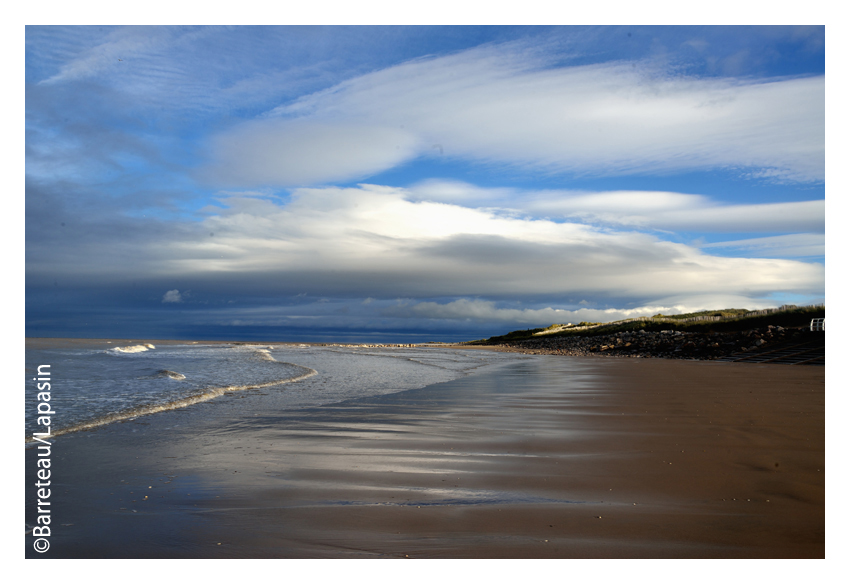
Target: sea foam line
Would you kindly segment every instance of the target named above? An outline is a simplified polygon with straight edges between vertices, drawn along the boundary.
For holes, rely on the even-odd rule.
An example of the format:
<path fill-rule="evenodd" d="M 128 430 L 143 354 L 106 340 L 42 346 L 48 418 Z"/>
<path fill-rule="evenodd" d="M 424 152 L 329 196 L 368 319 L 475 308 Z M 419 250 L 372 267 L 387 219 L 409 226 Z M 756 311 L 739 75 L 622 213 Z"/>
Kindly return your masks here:
<path fill-rule="evenodd" d="M 304 369 L 306 373 L 295 377 L 258 384 L 220 387 L 208 389 L 204 393 L 164 403 L 139 406 L 103 416 L 94 420 L 77 424 L 64 428 L 52 431 L 50 438 L 74 432 L 88 430 L 112 423 L 169 410 L 173 410 L 208 401 L 228 393 L 239 391 L 264 388 L 296 382 L 313 376 L 319 373 L 314 369 L 295 364 L 280 362 L 284 364 Z M 25 444 L 34 443 L 35 439 L 31 436 L 25 438 Z"/>

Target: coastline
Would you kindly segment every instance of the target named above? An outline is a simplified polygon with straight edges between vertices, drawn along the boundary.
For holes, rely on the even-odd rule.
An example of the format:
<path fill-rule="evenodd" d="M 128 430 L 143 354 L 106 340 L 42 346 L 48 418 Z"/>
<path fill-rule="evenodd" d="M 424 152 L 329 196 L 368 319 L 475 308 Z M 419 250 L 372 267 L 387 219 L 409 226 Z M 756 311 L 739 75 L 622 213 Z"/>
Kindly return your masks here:
<path fill-rule="evenodd" d="M 479 342 L 467 343 L 363 343 L 224 341 L 219 340 L 201 341 L 145 339 L 104 339 L 26 338 L 27 348 L 52 347 L 86 347 L 102 349 L 116 348 L 122 345 L 149 344 L 166 346 L 181 345 L 297 347 L 390 348 L 486 350 L 533 355 L 553 355 L 579 357 L 657 358 L 680 360 L 704 360 L 769 362 L 774 355 L 782 355 L 787 347 L 803 349 L 805 364 L 825 365 L 825 336 L 823 332 L 811 332 L 804 328 L 768 327 L 728 333 L 700 333 L 669 331 L 653 332 L 643 331 L 582 336 L 541 336 L 537 338 L 487 344 Z"/>
<path fill-rule="evenodd" d="M 780 558 L 823 558 L 825 553 L 824 368 L 652 359 L 553 358 L 543 356 L 425 388 L 298 411 L 265 411 L 262 394 L 235 396 L 66 436 L 56 444 L 56 472 L 63 486 L 53 494 L 57 525 L 50 557 L 279 557 Z"/>
<path fill-rule="evenodd" d="M 657 358 L 674 359 L 796 363 L 816 365 L 825 365 L 825 332 L 811 331 L 803 327 L 792 328 L 769 326 L 734 332 L 712 332 L 648 331 L 643 330 L 596 335 L 578 336 L 541 336 L 537 338 L 478 345 L 500 351 L 542 355 L 581 356 L 612 356 L 624 358 Z"/>

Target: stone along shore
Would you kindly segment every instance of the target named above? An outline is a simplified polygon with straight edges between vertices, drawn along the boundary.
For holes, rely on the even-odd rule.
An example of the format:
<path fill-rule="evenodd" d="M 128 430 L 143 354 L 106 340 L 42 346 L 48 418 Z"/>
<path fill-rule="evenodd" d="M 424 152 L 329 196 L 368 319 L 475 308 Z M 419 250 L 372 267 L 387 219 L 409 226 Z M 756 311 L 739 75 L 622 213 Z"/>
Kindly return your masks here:
<path fill-rule="evenodd" d="M 741 353 L 762 352 L 795 342 L 804 343 L 811 341 L 815 335 L 824 333 L 813 333 L 805 329 L 768 326 L 768 327 L 728 333 L 706 332 L 685 332 L 669 330 L 652 332 L 643 330 L 616 333 L 594 336 L 574 336 L 539 338 L 502 343 L 494 346 L 500 350 L 536 354 L 553 354 L 574 356 L 611 355 L 626 357 L 645 357 L 714 360 Z"/>

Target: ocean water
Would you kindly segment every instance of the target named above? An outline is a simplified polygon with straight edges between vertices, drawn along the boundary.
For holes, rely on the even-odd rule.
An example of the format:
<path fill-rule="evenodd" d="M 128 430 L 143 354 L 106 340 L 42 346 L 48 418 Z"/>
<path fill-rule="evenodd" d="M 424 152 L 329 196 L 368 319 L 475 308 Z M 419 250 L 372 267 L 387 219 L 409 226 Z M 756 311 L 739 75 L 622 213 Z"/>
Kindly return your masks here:
<path fill-rule="evenodd" d="M 157 345 L 145 342 L 65 340 L 27 340 L 26 356 L 25 440 L 31 443 L 33 432 L 43 432 L 45 427 L 37 425 L 37 367 L 50 364 L 51 435 L 56 436 L 209 401 L 229 393 L 260 389 L 274 396 L 275 407 L 284 410 L 319 406 L 357 398 L 393 393 L 451 380 L 522 357 L 517 355 L 478 350 L 434 348 L 379 348 L 334 346 L 186 343 Z"/>

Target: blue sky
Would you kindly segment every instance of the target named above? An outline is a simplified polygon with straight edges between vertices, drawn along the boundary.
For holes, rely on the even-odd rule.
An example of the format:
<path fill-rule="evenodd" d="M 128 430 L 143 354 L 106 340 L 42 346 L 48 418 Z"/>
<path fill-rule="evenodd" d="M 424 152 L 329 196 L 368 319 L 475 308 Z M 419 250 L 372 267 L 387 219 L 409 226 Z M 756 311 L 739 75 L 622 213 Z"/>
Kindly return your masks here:
<path fill-rule="evenodd" d="M 730 307 L 747 308 L 824 302 L 825 51 L 823 27 L 510 27 L 46 27 L 26 27 L 26 323 L 29 336 L 418 341 L 471 339 L 540 325 Z"/>

